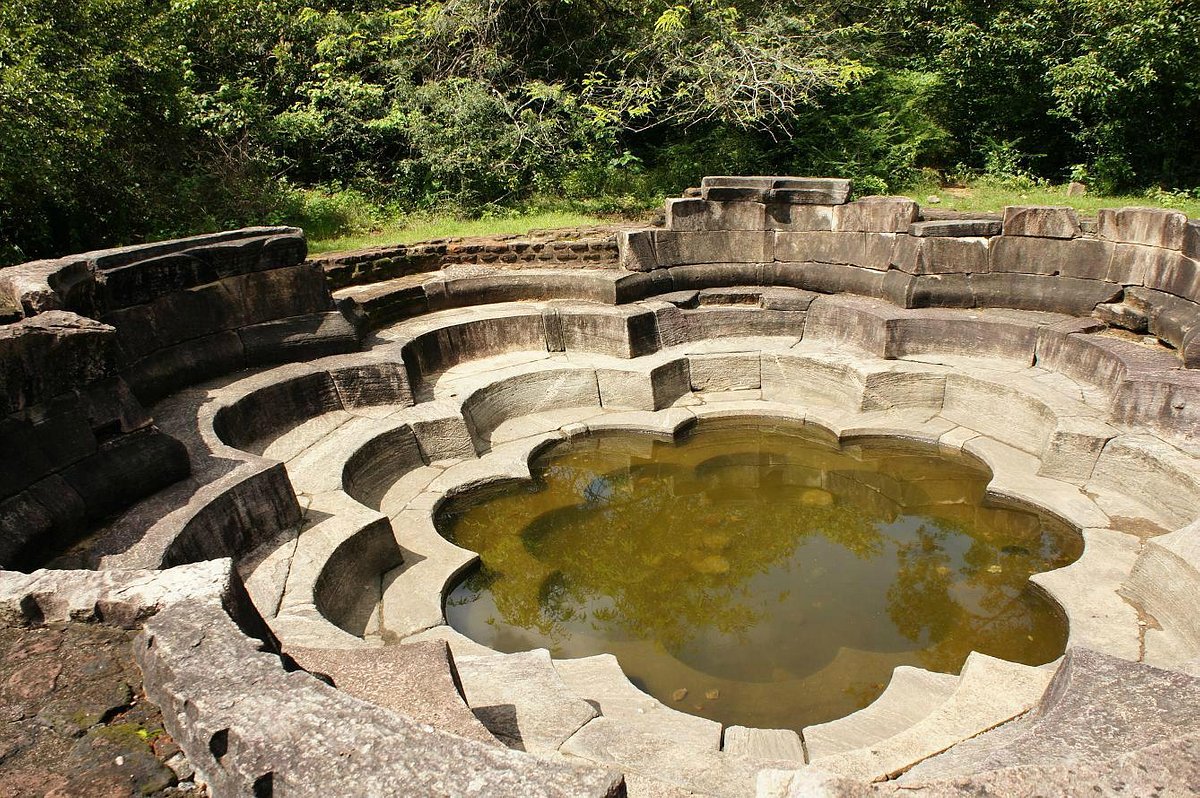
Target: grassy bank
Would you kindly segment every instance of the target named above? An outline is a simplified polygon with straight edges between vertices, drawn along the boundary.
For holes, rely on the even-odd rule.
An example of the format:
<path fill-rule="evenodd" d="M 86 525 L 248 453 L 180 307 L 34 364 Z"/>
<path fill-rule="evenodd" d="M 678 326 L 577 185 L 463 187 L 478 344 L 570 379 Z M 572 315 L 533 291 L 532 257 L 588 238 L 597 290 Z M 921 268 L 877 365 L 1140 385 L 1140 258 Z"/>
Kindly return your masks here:
<path fill-rule="evenodd" d="M 327 238 L 310 238 L 309 251 L 314 254 L 396 245 L 449 237 L 477 237 L 527 233 L 531 230 L 579 227 L 611 223 L 614 219 L 566 210 L 536 210 L 475 219 L 466 219 L 450 215 L 424 215 L 402 217 L 371 231 Z M 1087 195 L 1068 198 L 1065 185 L 1037 185 L 1025 188 L 981 181 L 961 187 L 944 187 L 933 183 L 920 185 L 905 194 L 925 207 L 968 212 L 1001 212 L 1007 205 L 1045 205 L 1074 207 L 1085 215 L 1094 216 L 1099 209 L 1132 206 L 1164 207 L 1182 211 L 1192 218 L 1200 218 L 1200 199 L 1181 194 L 1159 193 L 1144 195 Z"/>
<path fill-rule="evenodd" d="M 607 220 L 585 214 L 555 211 L 540 211 L 517 215 L 469 220 L 447 216 L 404 217 L 371 232 L 309 241 L 310 253 L 316 254 L 411 243 L 446 237 L 466 237 L 523 234 L 535 229 L 567 228 L 605 224 Z"/>
<path fill-rule="evenodd" d="M 1099 209 L 1131 206 L 1164 207 L 1182 211 L 1192 218 L 1200 218 L 1200 198 L 1163 192 L 1144 195 L 1113 195 L 1107 196 L 1087 194 L 1080 197 L 1068 197 L 1066 185 L 1037 185 L 1025 189 L 980 181 L 963 187 L 942 187 L 935 184 L 920 185 L 905 194 L 923 206 L 958 211 L 1000 212 L 1006 205 L 1045 205 L 1074 207 L 1086 215 L 1094 216 Z M 930 202 L 932 196 L 941 200 L 935 204 Z"/>

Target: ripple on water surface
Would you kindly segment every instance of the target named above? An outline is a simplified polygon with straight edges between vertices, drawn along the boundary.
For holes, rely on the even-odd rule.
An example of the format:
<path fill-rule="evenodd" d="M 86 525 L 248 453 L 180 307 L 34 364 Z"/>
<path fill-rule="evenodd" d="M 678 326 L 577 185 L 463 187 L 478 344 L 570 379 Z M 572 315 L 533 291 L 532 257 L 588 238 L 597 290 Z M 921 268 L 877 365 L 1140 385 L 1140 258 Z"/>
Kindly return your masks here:
<path fill-rule="evenodd" d="M 633 435 L 596 436 L 557 446 L 534 461 L 536 480 L 444 511 L 437 520 L 444 535 L 481 555 L 481 567 L 458 584 L 447 600 L 446 614 L 453 627 L 490 648 L 510 652 L 545 646 L 558 658 L 613 652 L 632 681 L 670 706 L 728 724 L 795 729 L 843 716 L 875 700 L 899 664 L 957 673 L 971 650 L 1028 664 L 1047 663 L 1063 653 L 1068 629 L 1060 611 L 1027 580 L 1031 574 L 1064 566 L 1082 553 L 1079 534 L 1044 516 L 985 504 L 986 473 L 965 459 L 893 440 L 843 446 L 809 428 L 744 423 L 702 426 L 676 444 Z"/>

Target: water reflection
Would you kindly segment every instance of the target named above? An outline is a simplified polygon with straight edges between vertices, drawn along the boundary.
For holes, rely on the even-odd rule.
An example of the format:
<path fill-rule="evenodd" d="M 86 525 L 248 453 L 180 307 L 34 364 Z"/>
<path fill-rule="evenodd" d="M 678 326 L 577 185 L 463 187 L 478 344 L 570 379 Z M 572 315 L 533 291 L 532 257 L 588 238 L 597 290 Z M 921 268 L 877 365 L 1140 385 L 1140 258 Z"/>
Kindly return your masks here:
<path fill-rule="evenodd" d="M 900 663 L 956 673 L 971 649 L 1035 665 L 1052 660 L 1063 651 L 1067 629 L 1057 610 L 1027 582 L 1029 574 L 1066 565 L 1080 554 L 1079 536 L 1034 514 L 982 506 L 987 476 L 960 460 L 897 444 L 844 447 L 796 427 L 704 427 L 678 445 L 632 436 L 600 436 L 555 449 L 537 462 L 538 481 L 438 519 L 444 535 L 481 554 L 482 566 L 456 588 L 448 599 L 447 618 L 459 630 L 494 649 L 516 651 L 544 645 L 557 656 L 580 656 L 609 651 L 644 689 L 670 704 L 684 687 L 689 695 L 675 706 L 729 723 L 793 728 L 838 717 L 872 701 Z"/>

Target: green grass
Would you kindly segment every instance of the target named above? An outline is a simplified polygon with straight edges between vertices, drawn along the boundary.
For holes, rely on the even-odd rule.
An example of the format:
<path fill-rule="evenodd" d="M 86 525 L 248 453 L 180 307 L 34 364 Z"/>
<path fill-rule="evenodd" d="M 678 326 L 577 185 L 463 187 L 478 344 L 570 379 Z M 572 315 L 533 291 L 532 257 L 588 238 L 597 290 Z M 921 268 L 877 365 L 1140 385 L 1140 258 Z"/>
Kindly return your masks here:
<path fill-rule="evenodd" d="M 1006 205 L 1045 205 L 1072 206 L 1087 215 L 1094 215 L 1099 209 L 1129 206 L 1160 207 L 1178 209 L 1193 218 L 1200 217 L 1200 199 L 1179 195 L 1162 193 L 1153 195 L 1119 195 L 1107 196 L 1087 194 L 1081 197 L 1066 197 L 1066 186 L 1037 186 L 1030 188 L 1016 188 L 980 181 L 963 188 L 946 188 L 931 184 L 919 186 L 906 194 L 924 207 L 961 211 L 1002 211 Z M 940 197 L 941 202 L 933 205 L 927 201 L 930 196 Z"/>
<path fill-rule="evenodd" d="M 437 238 L 489 236 L 526 233 L 534 229 L 568 228 L 604 224 L 606 220 L 593 216 L 573 212 L 541 211 L 518 215 L 470 220 L 447 216 L 405 217 L 368 233 L 342 236 L 326 239 L 309 241 L 310 254 L 318 254 L 419 242 Z"/>

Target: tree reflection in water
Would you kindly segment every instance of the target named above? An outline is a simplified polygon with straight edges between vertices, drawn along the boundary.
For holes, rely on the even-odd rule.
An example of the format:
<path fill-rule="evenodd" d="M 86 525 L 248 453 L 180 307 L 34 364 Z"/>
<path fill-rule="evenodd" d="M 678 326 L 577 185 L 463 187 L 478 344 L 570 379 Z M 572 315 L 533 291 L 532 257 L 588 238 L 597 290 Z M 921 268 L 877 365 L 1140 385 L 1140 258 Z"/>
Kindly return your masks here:
<path fill-rule="evenodd" d="M 805 429 L 761 426 L 704 427 L 678 445 L 632 436 L 599 436 L 559 447 L 538 459 L 535 482 L 438 518 L 444 535 L 481 555 L 482 565 L 448 597 L 447 619 L 464 633 L 501 651 L 546 646 L 558 657 L 613 652 L 633 679 L 666 702 L 681 685 L 704 697 L 681 708 L 731 723 L 795 727 L 839 716 L 874 700 L 896 665 L 911 664 L 956 673 L 971 650 L 1033 664 L 1048 662 L 1063 652 L 1067 629 L 1057 610 L 1028 584 L 1029 574 L 1064 566 L 1081 553 L 1080 536 L 1037 515 L 983 505 L 987 476 L 962 460 L 896 443 L 842 447 Z"/>

